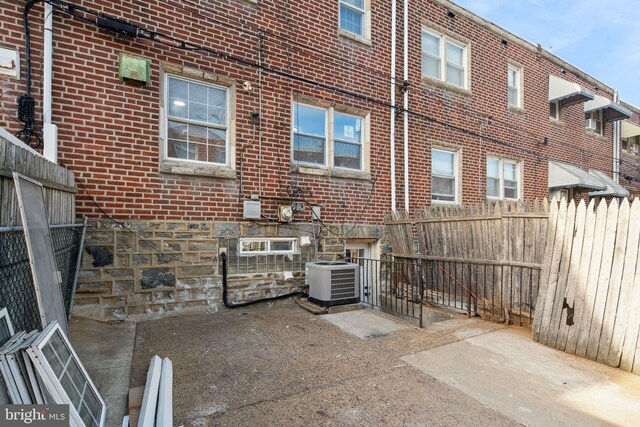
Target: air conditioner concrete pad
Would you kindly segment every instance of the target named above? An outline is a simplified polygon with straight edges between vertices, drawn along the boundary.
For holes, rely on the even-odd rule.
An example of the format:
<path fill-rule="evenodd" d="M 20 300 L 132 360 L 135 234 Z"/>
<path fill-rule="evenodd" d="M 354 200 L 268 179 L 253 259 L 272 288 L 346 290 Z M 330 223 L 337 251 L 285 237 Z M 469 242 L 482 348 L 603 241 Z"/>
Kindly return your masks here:
<path fill-rule="evenodd" d="M 347 312 L 325 315 L 321 317 L 337 326 L 343 330 L 357 336 L 362 339 L 374 338 L 387 335 L 393 332 L 404 330 L 409 327 L 405 324 L 389 319 L 375 312 L 368 310 L 359 310 Z"/>

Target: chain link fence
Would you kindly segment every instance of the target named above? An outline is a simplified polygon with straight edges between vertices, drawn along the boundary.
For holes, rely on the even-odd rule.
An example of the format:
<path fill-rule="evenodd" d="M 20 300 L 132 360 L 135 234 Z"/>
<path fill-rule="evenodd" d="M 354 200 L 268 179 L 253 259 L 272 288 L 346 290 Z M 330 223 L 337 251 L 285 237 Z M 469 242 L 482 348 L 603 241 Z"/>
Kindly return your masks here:
<path fill-rule="evenodd" d="M 35 289 L 33 283 L 24 231 L 18 227 L 0 228 L 0 308 L 6 307 L 16 331 L 40 329 L 41 323 Z M 81 224 L 77 225 L 58 225 L 50 227 L 51 236 L 56 264 L 62 276 L 62 293 L 66 312 L 70 314 L 74 289 L 73 290 L 79 253 L 85 227 Z"/>

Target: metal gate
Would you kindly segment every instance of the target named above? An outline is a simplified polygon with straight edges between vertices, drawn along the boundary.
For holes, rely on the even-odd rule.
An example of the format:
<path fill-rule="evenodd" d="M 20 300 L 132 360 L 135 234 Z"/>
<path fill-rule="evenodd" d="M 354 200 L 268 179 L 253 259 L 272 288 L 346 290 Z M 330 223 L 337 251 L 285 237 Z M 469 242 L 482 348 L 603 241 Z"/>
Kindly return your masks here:
<path fill-rule="evenodd" d="M 380 260 L 368 259 L 354 259 L 360 266 L 360 288 L 361 302 L 366 305 L 414 321 L 423 327 L 423 312 L 425 303 L 453 309 L 470 317 L 479 316 L 486 320 L 524 324 L 531 324 L 539 278 L 539 269 L 524 265 L 506 264 L 486 262 L 482 263 L 462 260 L 445 260 L 383 256 Z"/>

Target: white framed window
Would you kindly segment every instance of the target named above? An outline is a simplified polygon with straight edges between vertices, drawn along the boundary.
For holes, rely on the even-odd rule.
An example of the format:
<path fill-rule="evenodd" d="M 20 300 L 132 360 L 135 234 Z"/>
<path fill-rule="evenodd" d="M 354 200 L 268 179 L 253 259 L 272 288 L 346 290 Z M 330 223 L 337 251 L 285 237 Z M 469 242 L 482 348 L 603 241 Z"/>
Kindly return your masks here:
<path fill-rule="evenodd" d="M 555 197 L 555 200 L 559 202 L 564 199 L 566 201 L 571 200 L 572 196 L 572 190 L 570 189 L 557 189 L 549 192 L 549 200 L 553 200 Z"/>
<path fill-rule="evenodd" d="M 165 92 L 165 124 L 166 136 L 164 146 L 164 158 L 169 160 L 220 165 L 229 165 L 230 140 L 229 87 L 207 83 L 170 74 L 165 74 L 164 88 Z"/>
<path fill-rule="evenodd" d="M 458 203 L 458 152 L 444 149 L 433 148 L 431 152 L 432 157 L 431 172 L 431 187 L 432 201 L 439 203 Z"/>
<path fill-rule="evenodd" d="M 560 120 L 560 105 L 558 101 L 554 101 L 549 103 L 549 117 L 552 119 L 556 120 Z"/>
<path fill-rule="evenodd" d="M 370 30 L 371 0 L 339 0 L 339 27 L 342 34 L 355 36 L 356 40 L 366 41 L 370 38 L 371 28 Z"/>
<path fill-rule="evenodd" d="M 520 166 L 519 162 L 497 158 L 487 157 L 487 198 L 494 199 L 519 200 L 521 191 Z"/>
<path fill-rule="evenodd" d="M 430 30 L 422 29 L 422 75 L 431 78 L 443 81 L 449 84 L 462 88 L 467 88 L 468 73 L 467 56 L 467 45 L 452 39 L 444 35 Z"/>
<path fill-rule="evenodd" d="M 509 64 L 508 67 L 508 104 L 511 106 L 521 108 L 522 106 L 522 92 L 521 88 L 522 84 L 522 69 L 513 65 Z"/>
<path fill-rule="evenodd" d="M 239 240 L 238 254 L 242 255 L 291 254 L 298 253 L 298 238 L 243 238 Z"/>
<path fill-rule="evenodd" d="M 310 105 L 295 101 L 293 105 L 292 148 L 292 157 L 294 162 L 299 164 L 357 171 L 363 171 L 365 167 L 365 151 L 364 147 L 366 118 L 364 117 L 337 111 L 332 107 L 327 108 Z"/>
<path fill-rule="evenodd" d="M 603 129 L 602 110 L 597 110 L 585 113 L 585 129 L 590 130 L 599 135 L 603 135 Z"/>

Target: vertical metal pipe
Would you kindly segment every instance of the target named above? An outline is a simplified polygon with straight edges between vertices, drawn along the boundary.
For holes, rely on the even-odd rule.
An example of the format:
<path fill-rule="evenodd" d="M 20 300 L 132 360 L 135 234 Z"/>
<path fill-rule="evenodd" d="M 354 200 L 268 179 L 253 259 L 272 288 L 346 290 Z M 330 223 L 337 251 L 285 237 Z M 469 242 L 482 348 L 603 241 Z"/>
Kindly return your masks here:
<path fill-rule="evenodd" d="M 396 191 L 395 142 L 395 126 L 396 104 L 395 100 L 396 78 L 396 53 L 397 23 L 396 8 L 397 10 L 396 0 L 392 0 L 391 11 L 391 73 L 390 96 L 391 107 L 390 112 L 390 147 L 391 199 L 391 208 L 394 213 L 396 210 Z"/>

